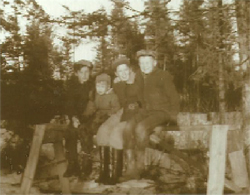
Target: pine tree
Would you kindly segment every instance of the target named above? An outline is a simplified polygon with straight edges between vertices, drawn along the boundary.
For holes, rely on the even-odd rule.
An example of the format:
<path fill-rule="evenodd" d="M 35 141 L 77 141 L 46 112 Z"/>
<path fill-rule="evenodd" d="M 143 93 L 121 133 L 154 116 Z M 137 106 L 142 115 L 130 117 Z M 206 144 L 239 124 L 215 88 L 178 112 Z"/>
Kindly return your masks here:
<path fill-rule="evenodd" d="M 244 78 L 243 95 L 243 131 L 245 147 L 245 152 L 247 159 L 247 165 L 249 176 L 250 178 L 250 113 L 249 109 L 250 105 L 250 50 L 249 46 L 250 40 L 250 25 L 249 27 L 250 17 L 249 15 L 250 11 L 250 3 L 249 1 L 245 1 L 241 0 L 243 1 L 235 1 L 236 14 L 237 20 L 237 29 L 239 38 L 239 42 L 238 42 L 240 50 L 239 52 L 240 56 L 240 61 L 241 67 L 242 73 L 243 71 Z M 250 188 L 249 187 L 248 192 L 250 192 Z"/>
<path fill-rule="evenodd" d="M 129 17 L 125 15 L 125 10 L 128 3 L 124 1 L 113 1 L 114 3 L 114 7 L 111 13 L 111 27 L 112 25 L 111 34 L 111 43 L 114 47 L 113 51 L 114 53 L 114 58 L 115 58 L 120 54 L 126 55 L 130 59 L 132 64 L 137 64 L 136 57 L 136 52 L 144 47 L 143 35 L 139 32 L 139 27 L 136 20 L 129 19 Z"/>

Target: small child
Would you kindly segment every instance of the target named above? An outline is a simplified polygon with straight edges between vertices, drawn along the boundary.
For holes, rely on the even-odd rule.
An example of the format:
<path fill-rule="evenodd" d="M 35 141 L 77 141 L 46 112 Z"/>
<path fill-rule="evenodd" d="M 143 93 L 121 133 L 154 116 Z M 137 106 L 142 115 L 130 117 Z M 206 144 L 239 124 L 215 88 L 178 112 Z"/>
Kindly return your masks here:
<path fill-rule="evenodd" d="M 111 78 L 108 74 L 102 73 L 96 77 L 96 94 L 94 103 L 95 107 L 95 114 L 94 118 L 92 122 L 92 128 L 95 132 L 93 133 L 96 134 L 97 130 L 102 123 L 108 119 L 111 115 L 116 113 L 120 108 L 120 106 L 117 95 L 116 95 L 111 87 Z"/>

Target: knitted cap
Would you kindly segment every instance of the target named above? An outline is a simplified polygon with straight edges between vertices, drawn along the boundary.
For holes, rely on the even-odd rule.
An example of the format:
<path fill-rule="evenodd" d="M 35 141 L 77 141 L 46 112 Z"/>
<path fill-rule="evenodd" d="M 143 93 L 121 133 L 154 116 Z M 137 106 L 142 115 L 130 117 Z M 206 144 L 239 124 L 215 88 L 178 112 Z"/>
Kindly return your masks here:
<path fill-rule="evenodd" d="M 154 51 L 150 50 L 141 50 L 137 52 L 137 58 L 141 57 L 142 56 L 152 56 L 155 60 L 156 58 L 156 53 Z"/>
<path fill-rule="evenodd" d="M 108 74 L 104 73 L 101 74 L 96 77 L 96 81 L 95 82 L 97 83 L 103 81 L 107 81 L 108 85 L 112 84 L 111 83 L 111 78 Z"/>
<path fill-rule="evenodd" d="M 82 68 L 82 67 L 86 66 L 90 68 L 92 68 L 92 63 L 89 61 L 85 60 L 81 60 L 74 63 L 74 71 L 76 72 Z"/>
<path fill-rule="evenodd" d="M 124 57 L 120 57 L 116 59 L 113 63 L 113 67 L 112 65 L 113 70 L 116 70 L 117 67 L 122 64 L 127 64 L 125 65 L 130 66 L 130 61 L 127 57 L 123 56 Z"/>

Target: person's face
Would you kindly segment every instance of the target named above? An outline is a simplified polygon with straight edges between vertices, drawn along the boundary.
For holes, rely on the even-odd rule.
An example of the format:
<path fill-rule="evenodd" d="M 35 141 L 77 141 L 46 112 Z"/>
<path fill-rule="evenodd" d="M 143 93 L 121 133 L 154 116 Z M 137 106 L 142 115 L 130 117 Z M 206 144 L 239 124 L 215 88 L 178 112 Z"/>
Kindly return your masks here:
<path fill-rule="evenodd" d="M 120 64 L 122 65 L 117 66 L 116 71 L 115 73 L 117 77 L 120 77 L 118 78 L 122 81 L 128 81 L 129 79 L 130 71 L 129 67 L 125 64 Z"/>
<path fill-rule="evenodd" d="M 108 83 L 106 81 L 102 81 L 97 83 L 96 84 L 96 91 L 99 95 L 103 95 L 107 92 L 108 88 Z"/>
<path fill-rule="evenodd" d="M 78 81 L 82 84 L 87 81 L 89 80 L 90 75 L 90 71 L 88 67 L 85 66 L 83 67 L 78 71 L 74 74 L 78 77 Z"/>
<path fill-rule="evenodd" d="M 142 73 L 146 74 L 150 74 L 154 69 L 155 68 L 157 63 L 155 59 L 153 57 L 149 56 L 141 56 L 139 59 L 139 65 Z"/>

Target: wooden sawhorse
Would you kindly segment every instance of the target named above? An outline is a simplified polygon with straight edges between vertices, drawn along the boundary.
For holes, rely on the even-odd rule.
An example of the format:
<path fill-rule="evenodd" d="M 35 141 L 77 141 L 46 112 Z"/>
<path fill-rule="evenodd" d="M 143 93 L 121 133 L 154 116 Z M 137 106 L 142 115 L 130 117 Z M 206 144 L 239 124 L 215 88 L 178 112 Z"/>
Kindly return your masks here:
<path fill-rule="evenodd" d="M 210 130 L 210 143 L 209 152 L 210 154 L 208 179 L 207 192 L 208 195 L 215 195 L 213 194 L 221 195 L 223 194 L 225 177 L 226 158 L 227 140 L 227 134 L 229 129 L 228 125 L 205 125 L 201 126 L 192 126 L 188 127 L 189 131 L 206 130 Z M 55 131 L 59 131 L 58 136 L 59 135 L 54 143 L 55 157 L 58 162 L 65 160 L 64 151 L 62 140 L 62 136 L 64 131 L 67 127 L 65 125 L 49 124 L 44 124 L 42 125 L 36 125 L 32 143 L 30 153 L 28 160 L 23 177 L 23 180 L 21 186 L 21 193 L 24 194 L 29 194 L 29 193 L 34 177 L 38 161 L 40 149 L 46 132 Z M 60 163 L 57 168 L 60 182 L 62 189 L 62 194 L 70 194 L 70 188 L 68 179 L 63 177 L 63 174 L 66 168 L 66 162 L 64 163 Z M 183 127 L 178 130 L 182 130 L 187 129 Z"/>
<path fill-rule="evenodd" d="M 228 125 L 208 125 L 204 125 L 184 126 L 173 126 L 163 127 L 165 133 L 172 135 L 177 143 L 176 147 L 178 148 L 178 144 L 184 144 L 182 145 L 188 148 L 191 147 L 191 142 L 188 141 L 191 134 L 195 135 L 196 131 L 202 132 L 209 137 L 205 139 L 209 142 L 208 147 L 210 156 L 209 161 L 209 168 L 207 188 L 207 195 L 222 195 L 224 190 L 225 176 L 226 160 L 227 152 L 226 154 L 227 146 L 227 139 L 228 131 L 235 128 Z M 185 140 L 183 141 L 183 137 Z M 159 129 L 160 131 L 160 126 Z"/>
<path fill-rule="evenodd" d="M 66 125 L 56 124 L 40 124 L 42 125 L 37 125 L 36 124 L 30 151 L 28 159 L 25 170 L 23 176 L 21 186 L 21 194 L 29 194 L 34 178 L 36 170 L 39 157 L 40 150 L 43 143 L 50 143 L 52 142 L 54 146 L 55 158 L 57 162 L 61 162 L 57 165 L 57 172 L 61 184 L 62 194 L 70 194 L 70 187 L 68 178 L 63 177 L 63 173 L 64 173 L 67 167 L 67 161 L 66 163 L 63 144 L 63 134 L 67 127 Z M 50 137 L 50 132 L 54 131 L 52 137 Z M 46 137 L 48 139 L 43 139 Z"/>

